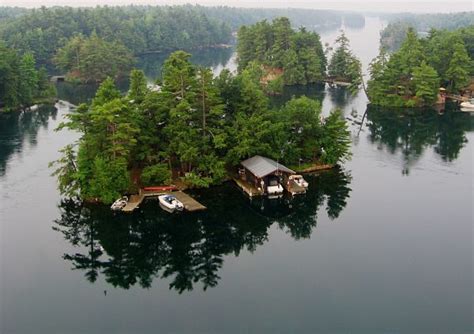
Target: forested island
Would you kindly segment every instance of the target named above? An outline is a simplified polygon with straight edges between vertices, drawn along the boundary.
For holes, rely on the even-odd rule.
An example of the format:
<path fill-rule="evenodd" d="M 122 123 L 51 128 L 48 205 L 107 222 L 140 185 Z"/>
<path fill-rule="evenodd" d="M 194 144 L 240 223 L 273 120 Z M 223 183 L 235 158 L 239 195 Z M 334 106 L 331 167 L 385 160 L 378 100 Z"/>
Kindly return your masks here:
<path fill-rule="evenodd" d="M 57 50 L 65 45 L 67 41 L 79 34 L 88 37 L 94 32 L 101 38 L 109 42 L 120 42 L 135 55 L 150 52 L 162 52 L 178 50 L 190 50 L 233 43 L 232 31 L 236 31 L 243 25 L 252 24 L 264 19 L 272 19 L 283 16 L 289 17 L 298 26 L 306 26 L 312 29 L 323 28 L 334 28 L 339 27 L 344 17 L 348 23 L 360 24 L 365 18 L 360 14 L 323 10 L 293 9 L 250 9 L 226 7 L 209 7 L 186 5 L 182 6 L 133 6 L 82 8 L 60 7 L 31 9 L 0 7 L 0 39 L 4 40 L 7 46 L 13 47 L 22 52 L 32 51 L 40 64 L 51 64 L 52 59 Z"/>
<path fill-rule="evenodd" d="M 54 86 L 50 84 L 47 72 L 43 66 L 39 68 L 32 53 L 21 54 L 16 50 L 5 46 L 0 39 L 0 111 L 3 109 L 8 111 L 27 108 L 37 103 L 45 103 L 53 101 L 56 94 Z"/>
<path fill-rule="evenodd" d="M 450 32 L 446 30 L 432 30 L 427 38 L 419 38 L 413 28 L 408 29 L 406 37 L 399 50 L 390 54 L 382 47 L 379 56 L 371 62 L 369 71 L 371 76 L 367 86 L 367 94 L 371 103 L 377 105 L 395 107 L 410 107 L 432 105 L 437 101 L 440 87 L 444 88 L 449 92 L 457 94 L 469 85 L 474 74 L 474 66 L 472 50 L 474 45 L 474 41 L 471 37 L 474 30 L 474 26 Z"/>
<path fill-rule="evenodd" d="M 350 157 L 350 137 L 345 121 L 337 109 L 326 118 L 322 118 L 320 102 L 304 97 L 292 99 L 277 111 L 269 108 L 268 99 L 261 88 L 258 76 L 249 68 L 235 76 L 226 70 L 214 78 L 210 69 L 197 67 L 189 62 L 190 54 L 179 50 L 170 55 L 164 65 L 160 91 L 148 90 L 143 72 L 138 70 L 131 71 L 130 91 L 123 97 L 110 78 L 103 82 L 91 104 L 81 104 L 62 126 L 82 132 L 77 150 L 71 145 L 64 147 L 63 157 L 55 163 L 61 191 L 68 196 L 77 195 L 84 199 L 109 203 L 124 193 L 135 191 L 140 185 L 165 184 L 178 180 L 191 187 L 205 187 L 221 183 L 241 160 L 257 153 L 276 159 L 291 166 L 306 163 L 335 164 Z"/>
<path fill-rule="evenodd" d="M 264 20 L 253 25 L 241 27 L 238 33 L 238 43 L 237 48 L 240 71 L 250 68 L 256 73 L 268 93 L 278 93 L 283 89 L 283 85 L 302 85 L 325 81 L 328 77 L 326 71 L 331 79 L 351 84 L 358 88 L 360 81 L 361 64 L 359 60 L 354 56 L 349 47 L 349 41 L 343 31 L 336 41 L 336 47 L 328 65 L 326 54 L 318 34 L 303 27 L 296 31 L 292 28 L 290 20 L 285 17 L 275 19 L 270 23 Z"/>
<path fill-rule="evenodd" d="M 466 27 L 472 27 L 474 24 L 474 17 L 471 12 L 463 12 L 459 13 L 439 14 L 410 14 L 406 13 L 402 14 L 386 14 L 382 17 L 388 18 L 389 24 L 381 31 L 381 43 L 388 51 L 397 51 L 405 38 L 409 28 L 413 28 L 417 32 L 423 36 L 427 36 L 432 29 L 454 31 Z M 470 40 L 472 41 L 472 31 L 471 34 Z"/>
<path fill-rule="evenodd" d="M 343 84 L 355 95 L 362 85 L 372 105 L 396 107 L 430 106 L 437 101 L 439 88 L 444 87 L 448 92 L 457 93 L 469 85 L 473 72 L 472 52 L 473 48 L 472 27 L 455 30 L 432 30 L 426 38 L 420 38 L 413 29 L 408 29 L 407 36 L 398 51 L 390 53 L 383 47 L 369 67 L 370 78 L 365 85 L 360 61 L 351 50 L 349 40 L 342 30 L 333 47 L 322 44 L 319 34 L 300 22 L 310 22 L 303 10 L 289 10 L 295 22 L 286 17 L 274 17 L 278 10 L 267 11 L 268 17 L 261 17 L 262 12 L 255 9 L 246 26 L 240 14 L 233 19 L 228 18 L 229 13 L 245 13 L 246 10 L 223 7 L 177 6 L 165 7 L 129 6 L 76 9 L 70 8 L 43 8 L 35 10 L 9 10 L 0 16 L 1 58 L 0 73 L 9 73 L 0 85 L 0 98 L 8 109 L 12 110 L 31 105 L 38 98 L 51 96 L 52 87 L 48 82 L 46 66 L 66 75 L 67 80 L 84 83 L 102 83 L 90 104 L 80 104 L 60 127 L 78 131 L 82 134 L 78 143 L 64 147 L 62 158 L 54 163 L 62 194 L 108 203 L 125 193 L 133 193 L 143 186 L 179 183 L 186 187 L 207 187 L 221 183 L 232 175 L 241 161 L 254 155 L 264 155 L 292 167 L 302 165 L 334 165 L 350 157 L 350 137 L 346 123 L 339 110 L 334 110 L 327 118 L 322 117 L 320 102 L 305 97 L 293 98 L 280 107 L 270 106 L 268 95 L 280 94 L 285 86 L 302 85 L 325 82 Z M 210 69 L 192 64 L 187 50 L 210 47 L 224 47 L 233 40 L 232 32 L 237 29 L 237 74 L 224 69 L 217 77 Z M 177 49 L 167 58 L 152 90 L 142 70 L 133 69 L 137 55 L 153 52 L 167 52 Z M 116 79 L 128 77 L 130 81 L 128 92 L 121 92 L 116 86 Z M 345 15 L 354 25 L 363 24 L 359 17 Z M 340 25 L 343 14 L 333 18 Z"/>

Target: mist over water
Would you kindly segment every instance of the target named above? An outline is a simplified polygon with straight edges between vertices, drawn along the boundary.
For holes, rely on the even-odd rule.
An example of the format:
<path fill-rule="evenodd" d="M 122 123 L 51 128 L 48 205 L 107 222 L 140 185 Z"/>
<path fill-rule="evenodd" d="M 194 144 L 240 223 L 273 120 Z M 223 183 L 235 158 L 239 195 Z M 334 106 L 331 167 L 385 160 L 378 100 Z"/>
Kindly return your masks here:
<path fill-rule="evenodd" d="M 89 7 L 102 6 L 106 5 L 110 6 L 139 5 L 183 5 L 191 3 L 206 6 L 223 6 L 253 8 L 299 8 L 322 9 L 349 11 L 359 11 L 371 13 L 375 12 L 390 13 L 410 12 L 413 13 L 445 13 L 469 11 L 474 10 L 472 1 L 427 0 L 419 1 L 400 0 L 396 1 L 373 0 L 369 1 L 347 0 L 326 1 L 298 0 L 290 2 L 281 0 L 262 0 L 258 2 L 254 0 L 195 0 L 191 2 L 187 0 L 132 0 L 84 0 L 79 3 L 71 0 L 2 0 L 1 6 L 15 6 L 31 8 L 45 6 L 49 7 L 54 6 Z"/>

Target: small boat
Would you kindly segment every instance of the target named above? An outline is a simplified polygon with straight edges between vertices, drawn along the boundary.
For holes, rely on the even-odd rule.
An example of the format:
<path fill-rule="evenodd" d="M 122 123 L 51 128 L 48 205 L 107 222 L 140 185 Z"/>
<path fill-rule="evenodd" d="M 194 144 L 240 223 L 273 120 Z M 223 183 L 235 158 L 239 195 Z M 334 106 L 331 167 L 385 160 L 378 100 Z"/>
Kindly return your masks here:
<path fill-rule="evenodd" d="M 121 197 L 123 198 L 118 199 L 111 205 L 111 209 L 115 211 L 120 211 L 126 206 L 128 201 L 128 197 L 126 196 Z"/>
<path fill-rule="evenodd" d="M 165 209 L 166 211 L 171 212 L 178 211 L 182 211 L 184 208 L 184 206 L 175 196 L 167 194 L 168 195 L 164 195 L 158 196 L 158 199 L 161 207 Z"/>
<path fill-rule="evenodd" d="M 289 179 L 292 180 L 298 185 L 304 188 L 308 188 L 309 184 L 308 183 L 303 177 L 302 175 L 290 175 Z"/>
<path fill-rule="evenodd" d="M 468 101 L 460 103 L 461 111 L 470 112 L 474 112 L 474 98 L 472 98 Z"/>
<path fill-rule="evenodd" d="M 163 191 L 163 192 L 168 191 L 173 191 L 177 190 L 177 187 L 173 185 L 169 186 L 156 186 L 144 187 L 143 190 L 146 191 L 154 191 L 158 192 Z"/>
<path fill-rule="evenodd" d="M 276 178 L 271 178 L 267 187 L 266 186 L 267 194 L 270 196 L 275 195 L 282 194 L 284 189 L 283 188 L 281 184 L 279 182 L 278 178 L 274 177 Z"/>

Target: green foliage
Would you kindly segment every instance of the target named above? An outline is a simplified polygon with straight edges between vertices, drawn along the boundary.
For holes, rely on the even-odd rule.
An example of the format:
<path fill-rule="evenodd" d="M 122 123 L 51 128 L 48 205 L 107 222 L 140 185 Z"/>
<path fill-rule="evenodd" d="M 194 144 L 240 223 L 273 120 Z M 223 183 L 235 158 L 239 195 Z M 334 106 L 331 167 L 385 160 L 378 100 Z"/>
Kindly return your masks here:
<path fill-rule="evenodd" d="M 179 50 L 170 55 L 163 66 L 163 80 L 160 92 L 146 89 L 142 71 L 134 71 L 131 76 L 131 88 L 127 96 L 122 97 L 109 77 L 102 83 L 90 105 L 81 104 L 59 127 L 82 131 L 76 156 L 69 146 L 63 151 L 64 156 L 56 162 L 60 190 L 67 194 L 79 193 L 82 198 L 108 203 L 131 189 L 129 171 L 142 170 L 140 185 L 166 184 L 171 182 L 171 176 L 179 177 L 190 187 L 205 187 L 220 183 L 227 178 L 227 169 L 236 166 L 241 160 L 256 154 L 264 155 L 284 162 L 295 163 L 302 161 L 335 163 L 348 157 L 345 144 L 348 139 L 344 120 L 336 122 L 330 118 L 324 123 L 321 117 L 321 105 L 317 102 L 305 97 L 291 100 L 280 110 L 269 110 L 268 100 L 259 83 L 260 66 L 255 63 L 235 76 L 225 71 L 215 79 L 210 69 L 197 67 L 189 62 L 190 54 Z M 330 153 L 326 157 L 322 148 Z"/>
<path fill-rule="evenodd" d="M 349 41 L 343 31 L 340 36 L 336 40 L 336 44 L 337 46 L 331 58 L 328 68 L 328 72 L 329 76 L 336 80 L 351 83 L 351 90 L 354 94 L 358 91 L 362 81 L 362 66 L 360 61 L 353 54 L 349 47 Z"/>
<path fill-rule="evenodd" d="M 159 185 L 166 185 L 171 183 L 171 172 L 167 164 L 160 163 L 155 165 L 145 167 L 142 172 L 141 176 L 141 180 L 142 184 L 146 186 Z"/>
<path fill-rule="evenodd" d="M 116 88 L 115 84 L 112 78 L 111 79 L 110 77 L 105 79 L 99 87 L 93 100 L 92 103 L 93 106 L 99 106 L 111 101 L 115 99 L 117 99 L 121 97 L 120 91 Z"/>
<path fill-rule="evenodd" d="M 0 39 L 4 39 L 9 46 L 15 46 L 23 53 L 32 51 L 40 64 L 49 64 L 57 50 L 65 46 L 66 42 L 76 39 L 75 35 L 81 35 L 86 39 L 95 32 L 101 39 L 113 44 L 119 42 L 135 54 L 153 51 L 166 51 L 180 49 L 191 49 L 199 47 L 206 47 L 229 42 L 231 38 L 231 30 L 225 21 L 218 18 L 209 18 L 204 8 L 189 6 L 120 6 L 100 6 L 93 8 L 54 7 L 50 8 L 43 7 L 26 11 L 21 15 L 11 15 L 11 18 L 0 22 Z"/>
<path fill-rule="evenodd" d="M 432 29 L 452 31 L 464 27 L 470 27 L 471 31 L 474 27 L 474 20 L 472 12 L 466 11 L 466 12 L 443 14 L 392 14 L 389 23 L 381 32 L 381 45 L 388 50 L 393 52 L 398 50 L 403 42 L 410 27 L 420 32 L 427 32 Z"/>
<path fill-rule="evenodd" d="M 78 181 L 78 171 L 76 165 L 76 156 L 73 145 L 68 145 L 59 151 L 62 155 L 58 160 L 51 163 L 49 165 L 50 168 L 57 166 L 55 170 L 52 174 L 52 176 L 56 176 L 58 179 L 59 189 L 62 194 L 66 196 L 71 197 L 78 195 L 80 190 L 80 185 Z"/>
<path fill-rule="evenodd" d="M 93 177 L 90 179 L 86 194 L 87 198 L 94 199 L 98 199 L 105 203 L 112 203 L 115 199 L 119 198 L 122 194 L 128 190 L 130 184 L 130 180 L 125 159 L 108 160 L 102 157 L 98 156 L 92 161 L 92 173 Z"/>
<path fill-rule="evenodd" d="M 297 164 L 301 161 L 317 161 L 320 155 L 320 142 L 322 134 L 321 113 L 321 106 L 319 102 L 303 96 L 299 98 L 293 98 L 285 104 L 281 111 L 281 118 L 284 125 L 285 145 L 285 154 L 284 158 L 285 162 L 291 165 Z"/>
<path fill-rule="evenodd" d="M 342 115 L 342 110 L 335 109 L 325 120 L 321 141 L 321 145 L 323 153 L 321 159 L 322 163 L 332 164 L 349 159 L 351 155 L 350 148 L 351 143 L 350 138 L 350 133 L 346 123 Z"/>
<path fill-rule="evenodd" d="M 130 86 L 128 94 L 129 98 L 136 103 L 142 103 L 146 96 L 148 91 L 146 78 L 144 72 L 141 70 L 136 70 L 136 69 L 131 71 L 130 76 Z"/>
<path fill-rule="evenodd" d="M 89 38 L 80 35 L 72 37 L 64 46 L 57 51 L 54 61 L 57 66 L 68 73 L 69 78 L 77 79 L 83 82 L 102 82 L 107 76 L 115 77 L 127 73 L 134 61 L 131 52 L 122 44 L 118 42 L 108 42 L 97 35 L 94 31 Z"/>
<path fill-rule="evenodd" d="M 319 35 L 302 28 L 298 31 L 293 30 L 289 19 L 285 17 L 275 18 L 270 24 L 265 20 L 250 26 L 244 26 L 239 29 L 237 50 L 239 62 L 239 71 L 241 72 L 249 67 L 254 62 L 265 67 L 267 69 L 278 69 L 284 72 L 283 76 L 284 84 L 288 85 L 314 83 L 321 80 L 324 76 L 326 68 L 326 59 Z"/>
<path fill-rule="evenodd" d="M 412 80 L 415 87 L 415 94 L 417 98 L 421 100 L 423 104 L 431 105 L 436 101 L 439 88 L 439 78 L 435 69 L 428 65 L 423 61 L 419 67 L 414 68 L 413 72 L 413 76 Z"/>
<path fill-rule="evenodd" d="M 268 82 L 265 88 L 266 93 L 272 95 L 282 94 L 284 87 L 284 81 L 282 76 L 280 76 Z"/>
<path fill-rule="evenodd" d="M 470 75 L 474 74 L 473 60 L 469 57 L 463 37 L 464 31 L 456 31 L 452 32 L 432 30 L 427 39 L 418 39 L 413 29 L 408 29 L 407 36 L 399 50 L 388 56 L 385 49 L 381 49 L 381 53 L 371 64 L 370 68 L 371 78 L 368 83 L 367 91 L 370 101 L 377 105 L 397 107 L 411 107 L 423 105 L 430 105 L 436 102 L 439 87 L 445 87 L 448 91 L 457 93 L 468 85 L 470 81 Z"/>
<path fill-rule="evenodd" d="M 14 110 L 29 107 L 41 98 L 51 98 L 55 93 L 54 87 L 49 82 L 44 69 L 37 70 L 34 56 L 30 53 L 20 55 L 16 50 L 5 47 L 0 41 L 0 107 L 5 107 L 6 110 Z"/>
<path fill-rule="evenodd" d="M 335 42 L 337 46 L 331 58 L 328 69 L 328 74 L 336 79 L 351 82 L 355 80 L 360 74 L 360 62 L 353 54 L 349 47 L 349 41 L 344 32 L 342 32 Z"/>
<path fill-rule="evenodd" d="M 80 197 L 87 199 L 99 200 L 105 203 L 110 203 L 129 188 L 130 182 L 128 167 L 132 159 L 131 155 L 137 142 L 136 138 L 140 131 L 135 113 L 126 100 L 120 96 L 111 79 L 107 79 L 99 88 L 95 98 L 90 106 L 82 104 L 68 116 L 68 121 L 61 124 L 60 128 L 66 127 L 70 129 L 83 131 L 83 135 L 80 139 L 77 156 L 74 163 L 74 156 L 71 148 L 66 147 L 64 154 L 57 162 L 61 167 L 56 173 L 59 177 L 60 190 L 69 193 L 80 188 Z M 75 180 L 72 189 L 61 185 L 66 184 L 70 180 Z M 75 166 L 74 170 L 71 166 Z"/>
<path fill-rule="evenodd" d="M 449 82 L 448 87 L 451 91 L 457 92 L 466 86 L 470 81 L 470 74 L 474 74 L 474 61 L 470 59 L 467 53 L 463 43 L 458 42 L 454 44 L 452 56 L 445 74 L 445 79 Z"/>

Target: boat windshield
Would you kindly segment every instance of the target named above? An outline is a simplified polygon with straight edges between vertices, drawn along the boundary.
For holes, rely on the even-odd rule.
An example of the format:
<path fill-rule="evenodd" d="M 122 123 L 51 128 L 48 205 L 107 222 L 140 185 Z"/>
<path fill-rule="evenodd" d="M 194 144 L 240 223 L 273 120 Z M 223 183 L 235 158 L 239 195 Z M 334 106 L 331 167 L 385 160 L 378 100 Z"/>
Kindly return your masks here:
<path fill-rule="evenodd" d="M 172 196 L 166 196 L 164 199 L 169 203 L 170 203 L 174 200 L 176 199 Z"/>
<path fill-rule="evenodd" d="M 269 181 L 269 185 L 272 186 L 276 186 L 278 185 L 278 181 L 276 179 L 272 179 Z"/>

